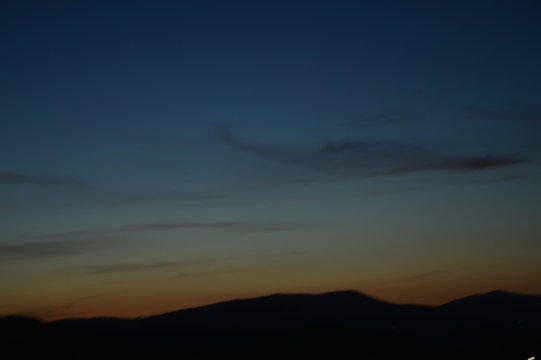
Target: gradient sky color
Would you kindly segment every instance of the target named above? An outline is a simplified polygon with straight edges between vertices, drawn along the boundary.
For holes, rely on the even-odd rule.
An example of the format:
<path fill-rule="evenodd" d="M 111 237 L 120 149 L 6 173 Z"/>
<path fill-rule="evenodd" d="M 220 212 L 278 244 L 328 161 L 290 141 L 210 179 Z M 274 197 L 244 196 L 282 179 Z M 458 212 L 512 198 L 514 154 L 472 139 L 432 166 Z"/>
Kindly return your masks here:
<path fill-rule="evenodd" d="M 541 46 L 541 3 L 535 0 L 403 1 L 135 1 L 10 1 L 0 2 L 0 115 L 0 314 L 21 313 L 49 319 L 71 316 L 132 316 L 147 315 L 222 300 L 281 292 L 315 292 L 353 288 L 388 301 L 435 304 L 474 293 L 498 289 L 541 294 L 541 165 Z"/>

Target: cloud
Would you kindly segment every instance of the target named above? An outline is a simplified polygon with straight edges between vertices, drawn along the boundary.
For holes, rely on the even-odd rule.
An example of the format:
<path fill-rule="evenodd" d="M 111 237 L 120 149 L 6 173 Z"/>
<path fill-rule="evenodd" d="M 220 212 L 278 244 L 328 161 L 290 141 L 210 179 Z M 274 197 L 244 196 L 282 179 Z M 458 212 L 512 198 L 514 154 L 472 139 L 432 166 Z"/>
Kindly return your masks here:
<path fill-rule="evenodd" d="M 296 149 L 260 143 L 243 139 L 237 136 L 229 129 L 223 126 L 219 128 L 220 138 L 229 145 L 240 150 L 251 153 L 303 169 L 310 173 L 313 180 L 330 179 L 351 179 L 371 177 L 396 175 L 419 172 L 441 171 L 469 172 L 487 170 L 493 168 L 511 166 L 527 162 L 528 158 L 516 156 L 505 156 L 494 154 L 459 156 L 443 154 L 431 149 L 416 145 L 387 142 L 369 142 L 358 140 L 326 141 L 311 149 Z"/>
<path fill-rule="evenodd" d="M 490 268 L 500 265 L 495 263 L 485 263 L 481 264 L 477 264 L 472 266 L 468 266 L 455 268 L 441 269 L 422 272 L 406 276 L 384 280 L 377 281 L 366 285 L 370 287 L 391 286 L 399 284 L 401 285 L 419 281 L 432 280 L 449 276 L 451 277 L 459 275 L 463 276 L 468 274 L 469 272 L 481 269 Z"/>
<path fill-rule="evenodd" d="M 264 232 L 287 231 L 301 229 L 312 225 L 307 223 L 285 222 L 254 223 L 230 222 L 201 223 L 193 222 L 180 222 L 176 223 L 148 223 L 108 228 L 31 235 L 22 240 L 0 244 L 0 258 L 5 260 L 14 259 L 43 258 L 52 257 L 71 256 L 105 249 L 116 246 L 120 243 L 130 241 L 129 238 L 118 236 L 119 234 L 140 233 L 159 231 L 166 231 L 186 229 L 203 229 L 232 231 L 236 233 Z M 160 263 L 156 264 L 138 264 L 133 266 L 129 265 L 126 269 L 136 270 L 140 269 L 150 269 L 178 265 L 178 263 Z M 110 270 L 116 270 L 113 266 Z"/>
<path fill-rule="evenodd" d="M 79 308 L 80 304 L 76 302 L 73 302 L 58 306 L 53 306 L 33 308 L 28 309 L 20 312 L 22 314 L 33 318 L 37 318 L 43 321 L 51 321 L 62 318 L 75 317 L 82 317 L 87 312 Z"/>
<path fill-rule="evenodd" d="M 516 121 L 529 123 L 536 124 L 541 124 L 541 113 L 526 112 L 519 110 L 511 110 L 497 109 L 485 107 L 477 106 L 469 106 L 464 108 L 464 111 L 468 114 L 482 118 L 493 120 L 506 121 L 511 121 L 516 122 Z"/>
<path fill-rule="evenodd" d="M 197 264 L 199 262 L 182 261 L 177 262 L 166 262 L 144 263 L 119 264 L 111 265 L 99 265 L 93 266 L 88 269 L 88 272 L 94 274 L 104 274 L 124 272 L 145 271 L 150 271 L 160 269 L 176 267 L 180 267 Z"/>
<path fill-rule="evenodd" d="M 371 115 L 367 115 L 357 114 L 349 118 L 349 123 L 353 124 L 372 125 L 386 125 L 397 124 L 410 123 L 414 120 L 405 114 L 401 112 L 385 112 L 379 114 Z"/>
<path fill-rule="evenodd" d="M 524 173 L 520 174 L 513 174 L 495 177 L 491 177 L 491 178 L 485 180 L 485 182 L 500 182 L 511 181 L 526 178 L 533 176 L 537 176 L 540 174 L 532 173 Z"/>
<path fill-rule="evenodd" d="M 80 191 L 82 190 L 89 191 L 89 186 L 79 179 L 62 177 L 46 177 L 29 175 L 13 172 L 0 172 L 0 184 L 17 185 L 21 185 L 37 187 L 50 189 L 71 190 Z"/>
<path fill-rule="evenodd" d="M 0 244 L 0 258 L 4 259 L 16 259 L 39 258 L 53 257 L 70 256 L 110 247 L 123 240 L 116 238 L 105 238 L 89 238 L 82 240 L 63 240 L 32 242 L 16 242 Z"/>
<path fill-rule="evenodd" d="M 215 126 L 220 140 L 232 147 L 248 153 L 252 153 L 273 160 L 289 163 L 296 163 L 301 164 L 307 161 L 311 155 L 310 151 L 301 151 L 298 149 L 293 148 L 281 147 L 261 142 L 252 141 L 238 137 L 225 125 L 220 124 Z"/>
<path fill-rule="evenodd" d="M 171 222 L 167 223 L 147 223 L 89 230 L 71 231 L 47 234 L 34 235 L 33 238 L 51 238 L 74 237 L 84 236 L 111 235 L 123 233 L 134 233 L 177 230 L 188 229 L 199 229 L 222 230 L 241 232 L 263 232 L 286 231 L 299 229 L 307 227 L 312 225 L 307 223 L 295 222 L 278 222 L 260 223 L 238 222 Z"/>
<path fill-rule="evenodd" d="M 211 271 L 191 272 L 183 272 L 175 275 L 171 278 L 178 279 L 184 279 L 204 277 L 214 276 L 218 276 L 222 275 L 227 274 L 241 273 L 254 270 L 254 268 L 234 268 L 232 269 L 224 269 Z"/>
<path fill-rule="evenodd" d="M 0 255 L 7 256 L 11 255 L 16 256 L 56 256 L 70 254 L 77 250 L 77 246 L 68 242 L 58 241 L 51 241 L 49 242 L 40 242 L 24 243 L 20 244 L 18 243 L 4 244 L 0 245 Z"/>
<path fill-rule="evenodd" d="M 295 251 L 282 251 L 284 252 L 279 252 L 259 254 L 236 255 L 203 259 L 172 261 L 148 262 L 101 265 L 96 265 L 88 267 L 85 273 L 92 274 L 105 274 L 129 272 L 140 272 L 164 269 L 168 269 L 191 268 L 199 266 L 205 266 L 226 263 L 236 261 L 260 260 L 296 256 L 301 255 L 303 252 Z M 189 273 L 181 273 L 187 277 Z M 182 277 L 180 273 L 174 277 Z"/>
<path fill-rule="evenodd" d="M 407 161 L 420 161 L 435 157 L 433 152 L 421 147 L 408 144 L 392 143 L 383 143 L 369 142 L 357 140 L 343 140 L 341 141 L 327 141 L 322 143 L 316 151 L 317 155 L 322 158 L 324 157 L 328 158 L 332 157 L 339 158 L 354 160 L 358 163 L 364 162 L 366 164 L 383 164 L 387 162 L 398 161 L 406 162 Z"/>
<path fill-rule="evenodd" d="M 142 151 L 157 151 L 184 150 L 188 150 L 196 148 L 203 148 L 210 147 L 215 145 L 215 141 L 212 139 L 203 139 L 199 140 L 187 139 L 171 141 L 164 141 L 147 144 L 141 146 L 138 148 Z"/>
<path fill-rule="evenodd" d="M 134 204 L 143 203 L 166 202 L 191 201 L 209 200 L 220 198 L 224 196 L 223 194 L 209 191 L 202 192 L 177 190 L 158 191 L 150 191 L 146 190 L 140 191 L 124 191 L 111 189 L 107 190 L 98 190 L 94 195 L 94 197 L 109 203 L 122 204 Z"/>
<path fill-rule="evenodd" d="M 414 166 L 406 166 L 393 169 L 383 173 L 382 175 L 389 175 L 422 171 L 436 171 L 443 170 L 469 172 L 475 171 L 479 171 L 497 167 L 509 166 L 527 162 L 528 159 L 516 157 L 505 157 L 490 155 L 485 155 L 487 156 L 441 159 L 437 160 L 431 163 L 421 164 Z"/>
<path fill-rule="evenodd" d="M 414 282 L 427 280 L 431 280 L 446 276 L 461 273 L 467 269 L 461 268 L 453 268 L 451 269 L 445 269 L 429 271 L 419 273 L 407 276 L 384 280 L 380 280 L 364 285 L 364 287 L 369 288 L 375 288 L 384 287 L 407 284 Z"/>
<path fill-rule="evenodd" d="M 39 307 L 24 308 L 20 311 L 16 313 L 45 321 L 53 321 L 58 319 L 67 318 L 82 317 L 87 314 L 87 310 L 85 310 L 88 304 L 96 301 L 102 295 L 91 295 L 87 296 L 83 296 L 72 299 L 68 302 L 62 304 L 41 306 Z"/>
<path fill-rule="evenodd" d="M 397 280 L 397 281 L 401 282 L 410 281 L 414 281 L 427 279 L 439 277 L 443 275 L 447 275 L 460 272 L 462 270 L 460 269 L 448 269 L 446 270 L 442 270 L 432 271 L 420 273 Z"/>
<path fill-rule="evenodd" d="M 50 177 L 30 175 L 13 172 L 0 172 L 0 185 L 11 185 L 37 188 L 47 191 L 81 197 L 108 204 L 130 204 L 178 201 L 193 201 L 215 199 L 224 197 L 223 193 L 207 191 L 203 191 L 161 190 L 145 190 L 141 191 L 133 190 L 122 190 L 100 187 L 82 179 L 62 177 Z"/>

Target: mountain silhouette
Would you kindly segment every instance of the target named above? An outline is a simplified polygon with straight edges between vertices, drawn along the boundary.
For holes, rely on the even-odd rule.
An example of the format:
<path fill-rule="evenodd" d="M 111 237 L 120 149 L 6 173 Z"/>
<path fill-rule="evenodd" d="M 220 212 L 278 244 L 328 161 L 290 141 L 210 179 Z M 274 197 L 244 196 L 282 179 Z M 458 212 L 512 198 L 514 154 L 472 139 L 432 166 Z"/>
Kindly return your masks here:
<path fill-rule="evenodd" d="M 170 329 L 207 332 L 211 329 L 217 331 L 282 331 L 322 324 L 354 324 L 362 318 L 367 321 L 393 312 L 395 306 L 372 298 L 353 291 L 345 291 L 318 295 L 307 295 L 303 294 L 293 295 L 278 294 L 251 299 L 230 301 L 193 309 L 178 311 L 139 320 L 144 328 L 153 327 L 166 327 Z"/>
<path fill-rule="evenodd" d="M 539 320 L 539 304 L 541 297 L 532 295 L 520 295 L 500 290 L 499 290 L 455 300 L 441 306 L 440 310 L 456 314 L 468 314 L 469 317 L 484 318 L 506 318 L 510 319 L 515 318 L 523 318 L 524 321 L 536 319 Z"/>
<path fill-rule="evenodd" d="M 46 323 L 26 318 L 8 317 L 0 319 L 0 335 L 22 351 L 41 347 L 57 358 L 166 358 L 170 352 L 177 353 L 179 359 L 212 359 L 226 357 L 241 359 L 310 359 L 319 358 L 342 359 L 399 359 L 403 358 L 430 359 L 436 358 L 445 359 L 526 359 L 540 353 L 541 335 L 541 296 L 522 295 L 499 291 L 462 298 L 437 307 L 388 303 L 354 291 L 341 291 L 315 295 L 301 294 L 277 294 L 249 299 L 234 300 L 137 319 L 94 318 L 86 319 L 67 319 Z"/>

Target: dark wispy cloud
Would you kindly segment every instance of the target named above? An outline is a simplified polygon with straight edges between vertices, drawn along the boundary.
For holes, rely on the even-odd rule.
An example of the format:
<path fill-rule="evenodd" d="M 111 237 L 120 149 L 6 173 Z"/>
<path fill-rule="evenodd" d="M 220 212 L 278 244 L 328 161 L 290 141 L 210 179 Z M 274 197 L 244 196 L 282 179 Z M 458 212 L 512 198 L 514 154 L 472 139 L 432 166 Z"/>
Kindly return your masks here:
<path fill-rule="evenodd" d="M 63 177 L 49 177 L 29 175 L 15 172 L 0 172 L 0 184 L 20 185 L 59 190 L 82 191 L 87 192 L 93 189 L 88 184 L 79 179 Z"/>
<path fill-rule="evenodd" d="M 366 284 L 363 286 L 366 288 L 375 288 L 384 287 L 414 283 L 419 281 L 432 280 L 447 276 L 455 275 L 460 273 L 467 269 L 455 268 L 451 268 L 449 269 L 443 269 L 421 272 L 416 274 L 395 278 L 383 280 L 379 280 L 372 283 Z"/>
<path fill-rule="evenodd" d="M 447 270 L 443 270 L 429 271 L 420 273 L 410 276 L 405 277 L 398 280 L 399 281 L 403 282 L 408 281 L 414 281 L 428 279 L 436 278 L 441 276 L 448 275 L 460 272 L 462 270 L 460 269 L 445 269 Z"/>
<path fill-rule="evenodd" d="M 52 321 L 63 318 L 69 318 L 86 316 L 87 312 L 84 308 L 87 304 L 95 301 L 102 296 L 98 295 L 90 295 L 75 298 L 67 302 L 52 306 L 42 306 L 38 307 L 24 308 L 16 313 L 19 314 L 39 319 L 43 321 Z"/>
<path fill-rule="evenodd" d="M 233 133 L 230 128 L 222 124 L 220 124 L 215 126 L 220 140 L 234 148 L 250 153 L 253 153 L 270 159 L 288 163 L 292 163 L 303 164 L 307 162 L 312 155 L 310 150 L 304 150 L 292 147 L 277 146 L 270 144 L 245 139 L 240 137 Z"/>
<path fill-rule="evenodd" d="M 216 199 L 224 197 L 224 193 L 209 191 L 194 191 L 172 190 L 126 190 L 116 189 L 98 186 L 84 179 L 63 177 L 51 177 L 32 175 L 14 172 L 0 172 L 0 185 L 10 185 L 26 187 L 31 187 L 66 195 L 89 199 L 106 204 L 130 204 L 164 202 L 193 201 Z"/>
<path fill-rule="evenodd" d="M 303 253 L 299 251 L 284 251 L 278 252 L 259 254 L 237 255 L 202 259 L 171 261 L 146 262 L 118 264 L 96 265 L 88 267 L 85 271 L 88 274 L 95 274 L 93 275 L 105 274 L 131 272 L 141 272 L 165 269 L 173 269 L 175 270 L 192 268 L 200 266 L 206 266 L 231 262 L 239 262 L 253 260 L 261 261 L 268 259 L 297 256 Z M 182 277 L 181 274 L 184 274 L 186 278 L 189 273 L 183 272 L 173 277 Z"/>
<path fill-rule="evenodd" d="M 464 108 L 464 110 L 467 114 L 486 119 L 503 121 L 520 122 L 541 125 L 541 112 L 526 111 L 520 110 L 512 110 L 491 108 L 487 107 L 475 106 L 469 106 Z"/>
<path fill-rule="evenodd" d="M 162 223 L 147 223 L 105 228 L 63 232 L 34 235 L 33 238 L 61 238 L 68 237 L 112 235 L 123 233 L 135 233 L 161 231 L 167 231 L 189 229 L 197 229 L 224 230 L 238 232 L 265 232 L 284 231 L 300 229 L 312 226 L 311 224 L 298 222 L 274 222 L 262 223 L 240 222 L 166 222 Z"/>
<path fill-rule="evenodd" d="M 183 272 L 179 273 L 171 278 L 178 279 L 184 279 L 204 277 L 218 276 L 230 274 L 245 273 L 249 271 L 253 271 L 255 269 L 252 267 L 247 267 L 245 268 L 230 268 L 208 271 L 203 271 L 195 272 L 197 271 L 189 272 Z"/>
<path fill-rule="evenodd" d="M 79 304 L 74 302 L 58 306 L 39 307 L 35 308 L 25 309 L 19 312 L 21 314 L 28 317 L 35 318 L 39 319 L 43 321 L 50 321 L 55 320 L 61 318 L 76 317 L 76 316 L 80 317 L 86 314 L 86 312 L 78 308 Z"/>
<path fill-rule="evenodd" d="M 199 264 L 202 262 L 200 261 L 180 261 L 176 262 L 170 262 L 136 263 L 122 264 L 100 265 L 92 266 L 88 269 L 88 273 L 95 274 L 106 274 L 124 272 L 152 271 L 153 270 L 172 268 L 177 268 Z"/>
<path fill-rule="evenodd" d="M 530 173 L 523 173 L 521 174 L 513 174 L 501 176 L 493 177 L 486 179 L 485 182 L 500 182 L 511 181 L 526 178 L 533 176 L 537 176 L 540 174 Z"/>
<path fill-rule="evenodd" d="M 431 163 L 422 164 L 411 166 L 398 167 L 382 173 L 382 175 L 389 175 L 425 171 L 447 170 L 452 171 L 460 171 L 467 172 L 484 170 L 496 167 L 508 166 L 523 163 L 528 160 L 524 158 L 514 157 L 506 157 L 491 155 L 485 155 L 487 156 L 472 157 L 441 159 L 439 159 Z"/>
<path fill-rule="evenodd" d="M 494 267 L 501 265 L 494 263 L 484 263 L 476 265 L 460 267 L 425 271 L 405 276 L 384 280 L 380 280 L 365 286 L 369 287 L 373 287 L 401 285 L 421 281 L 425 281 L 427 280 L 432 281 L 447 277 L 460 276 L 467 276 L 471 271 L 481 269 Z"/>
<path fill-rule="evenodd" d="M 43 241 L 26 242 L 20 241 L 0 244 L 0 258 L 5 260 L 12 259 L 44 258 L 51 257 L 71 256 L 84 253 L 106 249 L 114 246 L 125 239 L 99 237 L 101 238 L 88 238 L 81 240 L 65 240 Z"/>
<path fill-rule="evenodd" d="M 367 114 L 357 114 L 352 116 L 348 119 L 348 123 L 355 125 L 376 125 L 376 126 L 405 124 L 414 122 L 414 119 L 410 117 L 406 114 L 402 112 L 386 112 L 382 113 L 369 115 Z"/>
<path fill-rule="evenodd" d="M 230 231 L 238 233 L 288 231 L 305 228 L 313 225 L 307 223 L 285 222 L 254 223 L 230 222 L 201 223 L 180 222 L 176 223 L 148 223 L 108 228 L 30 235 L 18 240 L 0 244 L 0 259 L 7 260 L 69 256 L 73 256 L 90 252 L 105 250 L 133 240 L 122 236 L 122 234 L 137 233 L 142 232 L 167 231 L 187 229 L 205 229 Z M 140 269 L 152 269 L 162 267 L 169 267 L 180 263 L 162 263 L 113 266 L 103 271 L 125 268 L 135 270 Z"/>
<path fill-rule="evenodd" d="M 309 149 L 303 149 L 289 148 L 261 143 L 244 139 L 237 136 L 228 128 L 222 126 L 218 128 L 221 140 L 235 148 L 267 158 L 286 163 L 310 171 L 315 181 L 318 177 L 326 179 L 349 179 L 380 176 L 398 175 L 407 173 L 437 171 L 450 171 L 467 172 L 480 171 L 498 167 L 503 167 L 520 164 L 528 161 L 527 157 L 491 154 L 458 156 L 448 155 L 422 146 L 396 143 L 374 142 L 367 142 L 358 140 L 328 141 Z"/>
<path fill-rule="evenodd" d="M 140 190 L 126 191 L 111 189 L 103 189 L 95 194 L 95 198 L 99 199 L 107 203 L 120 204 L 156 203 L 157 202 L 176 202 L 210 200 L 220 198 L 224 196 L 224 194 L 210 191 L 195 191 L 173 190 Z"/>
<path fill-rule="evenodd" d="M 140 151 L 153 151 L 186 150 L 190 150 L 196 148 L 202 148 L 211 147 L 215 145 L 215 141 L 212 139 L 203 139 L 199 140 L 187 139 L 182 140 L 164 141 L 146 144 L 139 147 Z"/>

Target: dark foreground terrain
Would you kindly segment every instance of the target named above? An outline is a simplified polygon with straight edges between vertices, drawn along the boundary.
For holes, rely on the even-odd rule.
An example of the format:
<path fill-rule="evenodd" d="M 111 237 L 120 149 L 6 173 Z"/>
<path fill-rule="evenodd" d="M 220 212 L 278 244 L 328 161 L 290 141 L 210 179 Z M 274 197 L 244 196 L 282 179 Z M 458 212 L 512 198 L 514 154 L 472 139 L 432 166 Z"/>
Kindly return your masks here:
<path fill-rule="evenodd" d="M 346 291 L 315 295 L 274 295 L 252 299 L 231 301 L 144 318 L 132 319 L 99 318 L 85 319 L 67 319 L 46 323 L 20 316 L 0 317 L 0 334 L 2 349 L 6 359 L 257 359 L 493 359 L 526 360 L 534 356 L 541 359 L 541 296 L 521 295 L 500 291 L 463 298 L 438 307 L 399 305 L 382 302 L 354 291 Z"/>

